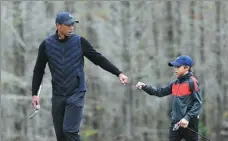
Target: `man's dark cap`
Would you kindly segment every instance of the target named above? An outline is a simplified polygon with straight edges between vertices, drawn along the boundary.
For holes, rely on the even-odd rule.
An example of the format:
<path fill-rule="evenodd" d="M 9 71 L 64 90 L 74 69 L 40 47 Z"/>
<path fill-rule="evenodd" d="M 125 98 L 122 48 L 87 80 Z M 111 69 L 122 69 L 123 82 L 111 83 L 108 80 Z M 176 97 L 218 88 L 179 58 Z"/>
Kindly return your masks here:
<path fill-rule="evenodd" d="M 79 23 L 79 21 L 74 18 L 70 13 L 63 11 L 62 11 L 58 13 L 56 17 L 56 22 L 55 20 L 56 24 L 59 23 L 57 24 L 71 25 L 75 23 Z"/>

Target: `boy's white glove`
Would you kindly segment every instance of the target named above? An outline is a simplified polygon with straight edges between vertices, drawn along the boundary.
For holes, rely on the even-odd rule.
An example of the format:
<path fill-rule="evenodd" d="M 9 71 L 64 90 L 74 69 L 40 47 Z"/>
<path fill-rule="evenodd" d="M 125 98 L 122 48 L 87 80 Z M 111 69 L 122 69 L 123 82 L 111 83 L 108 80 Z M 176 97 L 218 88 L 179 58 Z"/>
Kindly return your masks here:
<path fill-rule="evenodd" d="M 146 84 L 142 82 L 138 82 L 136 85 L 136 86 L 138 89 L 142 89 L 142 87 L 146 85 Z"/>
<path fill-rule="evenodd" d="M 180 120 L 179 123 L 181 127 L 186 128 L 187 128 L 187 127 L 189 123 L 189 121 L 184 118 Z"/>

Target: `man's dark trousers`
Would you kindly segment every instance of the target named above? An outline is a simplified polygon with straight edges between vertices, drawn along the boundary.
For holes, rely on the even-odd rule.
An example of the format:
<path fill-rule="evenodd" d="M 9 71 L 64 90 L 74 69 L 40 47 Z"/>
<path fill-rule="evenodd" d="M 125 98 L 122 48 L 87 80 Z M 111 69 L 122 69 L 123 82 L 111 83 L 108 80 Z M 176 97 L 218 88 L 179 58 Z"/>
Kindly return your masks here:
<path fill-rule="evenodd" d="M 52 98 L 52 112 L 53 122 L 56 134 L 57 140 L 58 141 L 82 141 L 80 140 L 79 131 L 80 125 L 82 118 L 82 113 L 83 109 L 84 99 L 85 92 L 79 92 L 74 94 L 71 96 L 67 96 L 69 97 L 63 96 L 53 95 Z"/>
<path fill-rule="evenodd" d="M 184 138 L 187 141 L 198 141 L 198 135 L 192 131 L 186 128 L 181 128 L 181 126 L 178 130 L 174 131 L 173 132 L 173 128 L 174 124 L 172 124 L 169 130 L 169 141 L 182 141 L 180 140 Z M 198 118 L 192 118 L 189 122 L 189 123 L 188 127 L 192 129 L 197 132 L 198 132 L 198 128 L 199 120 Z"/>

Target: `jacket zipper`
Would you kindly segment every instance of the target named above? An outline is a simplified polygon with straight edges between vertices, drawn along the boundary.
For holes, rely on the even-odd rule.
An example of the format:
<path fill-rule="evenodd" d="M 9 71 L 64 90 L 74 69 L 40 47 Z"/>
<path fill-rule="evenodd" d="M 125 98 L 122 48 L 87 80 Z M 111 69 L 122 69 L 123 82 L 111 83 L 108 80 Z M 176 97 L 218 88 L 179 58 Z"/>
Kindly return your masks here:
<path fill-rule="evenodd" d="M 178 85 L 177 96 L 179 96 L 179 91 L 180 83 L 178 81 Z"/>
<path fill-rule="evenodd" d="M 177 95 L 175 104 L 176 108 L 175 109 L 178 107 L 179 103 L 179 101 L 178 96 L 179 98 L 179 92 L 180 82 L 178 82 L 178 84 Z M 177 114 L 177 111 L 175 111 L 176 113 Z M 175 116 L 177 117 L 177 115 Z"/>

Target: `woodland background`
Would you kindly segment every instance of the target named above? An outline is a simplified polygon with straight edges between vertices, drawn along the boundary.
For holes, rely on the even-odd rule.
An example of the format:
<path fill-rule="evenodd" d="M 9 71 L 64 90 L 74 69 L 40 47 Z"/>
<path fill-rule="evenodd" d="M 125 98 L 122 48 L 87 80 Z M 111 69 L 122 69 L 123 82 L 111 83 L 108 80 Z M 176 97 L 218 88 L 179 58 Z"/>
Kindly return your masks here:
<path fill-rule="evenodd" d="M 48 65 L 43 81 L 43 87 L 41 93 L 41 112 L 31 120 L 27 118 L 32 111 L 31 98 L 31 82 L 39 45 L 45 37 L 55 32 L 55 16 L 59 11 L 64 10 L 71 12 L 81 23 L 75 25 L 75 32 L 90 41 L 94 48 L 105 56 L 129 77 L 129 84 L 125 86 L 121 85 L 117 77 L 103 70 L 86 59 L 85 63 L 86 79 L 88 90 L 86 97 L 81 133 L 83 141 L 168 141 L 168 135 L 171 96 L 161 98 L 150 96 L 135 88 L 135 84 L 140 81 L 157 86 L 164 86 L 174 79 L 173 70 L 166 64 L 181 54 L 191 55 L 195 62 L 193 70 L 200 83 L 201 94 L 203 98 L 203 108 L 200 118 L 200 133 L 215 141 L 224 141 L 228 140 L 228 59 L 228 1 L 157 1 L 49 1 L 1 1 L 1 8 L 1 131 L 1 141 L 56 141 L 51 116 L 51 79 Z"/>

